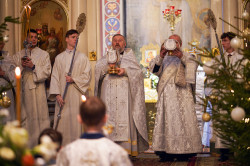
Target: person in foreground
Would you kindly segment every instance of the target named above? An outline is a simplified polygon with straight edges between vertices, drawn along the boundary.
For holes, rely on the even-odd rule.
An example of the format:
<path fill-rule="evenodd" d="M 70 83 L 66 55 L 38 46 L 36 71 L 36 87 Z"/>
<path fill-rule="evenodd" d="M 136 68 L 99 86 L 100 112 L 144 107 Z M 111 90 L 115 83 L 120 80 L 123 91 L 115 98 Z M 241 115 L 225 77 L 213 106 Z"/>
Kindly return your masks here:
<path fill-rule="evenodd" d="M 58 144 L 58 148 L 56 149 L 57 153 L 58 153 L 62 146 L 62 144 L 63 138 L 61 133 L 57 131 L 52 128 L 47 128 L 43 130 L 40 134 L 38 140 L 38 144 L 39 146 L 42 142 L 42 137 L 44 136 L 48 136 L 53 142 Z M 49 160 L 46 164 L 48 164 L 45 166 L 55 166 L 56 164 L 56 156 L 53 157 L 53 158 Z M 42 156 L 36 156 L 36 158 L 40 157 Z"/>
<path fill-rule="evenodd" d="M 58 153 L 56 165 L 59 166 L 66 166 L 64 165 L 70 166 L 83 165 L 81 166 L 87 165 L 106 166 L 111 165 L 128 166 L 132 165 L 130 161 L 127 153 L 124 149 L 107 138 L 103 135 L 102 130 L 103 125 L 105 124 L 107 119 L 106 112 L 106 107 L 104 103 L 100 99 L 96 97 L 89 97 L 86 101 L 81 104 L 80 109 L 80 114 L 78 115 L 78 119 L 79 123 L 83 124 L 85 131 L 79 139 L 69 144 L 60 150 L 59 155 Z"/>
<path fill-rule="evenodd" d="M 187 53 L 183 53 L 181 50 L 182 40 L 178 35 L 174 34 L 169 37 L 170 41 L 175 42 L 176 48 L 171 52 L 164 47 L 168 47 L 163 44 L 159 55 L 150 62 L 150 71 L 160 77 L 157 89 L 158 93 L 158 100 L 156 105 L 157 111 L 155 126 L 153 134 L 153 140 L 152 147 L 156 154 L 160 156 L 161 161 L 171 161 L 176 158 L 181 161 L 186 160 L 198 153 L 202 151 L 201 136 L 198 126 L 193 95 L 192 92 L 192 84 L 195 85 L 195 80 L 197 64 L 190 59 L 194 57 Z"/>

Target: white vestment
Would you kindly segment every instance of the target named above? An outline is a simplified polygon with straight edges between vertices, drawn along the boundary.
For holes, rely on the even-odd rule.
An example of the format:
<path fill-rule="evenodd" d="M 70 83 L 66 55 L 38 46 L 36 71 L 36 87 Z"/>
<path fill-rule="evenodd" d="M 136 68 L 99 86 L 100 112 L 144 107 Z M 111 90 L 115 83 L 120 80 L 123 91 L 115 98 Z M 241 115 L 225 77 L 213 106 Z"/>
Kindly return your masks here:
<path fill-rule="evenodd" d="M 37 140 L 41 131 L 46 128 L 50 127 L 50 123 L 49 116 L 47 101 L 45 84 L 45 80 L 50 76 L 51 72 L 51 65 L 49 55 L 47 52 L 37 47 L 31 50 L 27 50 L 27 55 L 32 61 L 36 68 L 33 70 L 29 68 L 23 68 L 21 65 L 21 59 L 25 54 L 25 49 L 24 49 L 12 57 L 18 67 L 19 65 L 21 69 L 22 79 L 22 105 L 21 110 L 22 126 L 28 130 L 30 139 L 29 143 L 31 147 L 37 144 Z"/>
<path fill-rule="evenodd" d="M 15 71 L 15 65 L 11 56 L 9 56 L 8 52 L 4 51 L 2 51 L 2 55 L 4 59 L 0 60 L 0 65 L 1 69 L 5 72 L 5 76 L 1 76 L 0 79 L 0 86 L 6 86 L 10 83 L 12 83 L 13 86 L 15 86 L 15 74 L 14 69 Z M 17 120 L 16 119 L 15 103 L 14 94 L 14 89 L 9 89 L 11 90 L 6 91 L 6 96 L 10 97 L 11 103 L 10 107 L 6 108 L 9 110 L 9 118 L 8 116 L 7 121 Z M 0 108 L 4 108 L 2 107 L 0 106 Z"/>
<path fill-rule="evenodd" d="M 124 149 L 107 138 L 103 137 L 104 138 L 94 139 L 79 139 L 66 146 L 62 148 L 57 156 L 57 160 L 56 165 L 59 166 L 92 166 L 90 165 L 97 166 L 130 166 L 132 165 L 128 157 L 127 153 Z"/>
<path fill-rule="evenodd" d="M 195 74 L 196 68 L 191 68 L 195 71 L 190 71 L 187 67 L 187 63 L 189 63 L 189 54 L 183 54 L 183 56 L 180 60 L 177 56 L 165 56 L 163 60 L 159 55 L 151 61 L 149 67 L 151 72 L 153 72 L 160 77 L 157 89 L 158 92 L 157 111 L 154 130 L 153 135 L 152 147 L 154 151 L 165 151 L 166 153 L 177 154 L 194 153 L 198 153 L 202 151 L 201 136 L 198 126 L 197 118 L 195 110 L 194 99 L 192 93 L 191 86 L 190 82 L 195 82 L 195 78 L 187 83 L 185 87 L 181 87 L 175 84 L 175 77 L 177 72 L 178 66 L 182 63 L 186 66 L 185 70 L 186 82 L 187 80 L 187 76 L 191 73 Z M 156 64 L 158 67 L 159 71 L 154 71 Z"/>
<path fill-rule="evenodd" d="M 137 61 L 132 50 L 133 49 L 126 48 L 120 58 L 120 68 L 125 68 L 126 73 L 125 76 L 121 76 L 106 74 L 108 67 L 107 61 L 105 56 L 97 62 L 95 69 L 95 95 L 100 97 L 105 103 L 107 107 L 107 111 L 108 117 L 107 125 L 111 125 L 115 128 L 110 136 L 111 140 L 116 142 L 126 149 L 129 154 L 134 156 L 138 155 L 138 152 L 146 150 L 148 147 L 148 140 L 146 120 L 145 98 L 144 91 L 143 74 Z"/>
<path fill-rule="evenodd" d="M 58 127 L 58 131 L 62 133 L 63 137 L 63 146 L 75 140 L 80 137 L 82 130 L 81 126 L 77 120 L 77 115 L 79 114 L 79 110 L 81 102 L 81 95 L 87 95 L 88 90 L 91 79 L 91 68 L 90 63 L 86 55 L 76 51 L 74 60 L 73 64 L 73 68 L 71 76 L 74 81 L 74 83 L 69 84 L 67 92 L 64 100 L 65 103 L 61 112 L 61 118 Z M 55 62 L 53 68 L 50 85 L 49 98 L 51 100 L 55 100 L 57 95 L 59 94 L 63 96 L 66 84 L 66 75 L 68 74 L 71 62 L 73 55 L 73 51 L 67 50 L 56 56 Z M 54 119 L 54 127 L 56 124 L 57 118 L 60 108 L 58 103 L 56 101 L 56 105 Z"/>

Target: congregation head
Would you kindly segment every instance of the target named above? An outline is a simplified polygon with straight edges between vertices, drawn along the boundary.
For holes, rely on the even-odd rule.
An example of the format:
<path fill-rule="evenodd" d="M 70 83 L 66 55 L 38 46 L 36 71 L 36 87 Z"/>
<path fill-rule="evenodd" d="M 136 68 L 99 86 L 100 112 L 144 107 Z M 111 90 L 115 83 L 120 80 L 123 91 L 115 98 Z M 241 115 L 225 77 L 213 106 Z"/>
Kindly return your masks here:
<path fill-rule="evenodd" d="M 42 136 L 46 136 L 45 135 L 50 137 L 52 141 L 58 144 L 59 146 L 57 150 L 58 152 L 59 150 L 62 145 L 63 138 L 61 133 L 57 131 L 52 128 L 47 128 L 43 130 L 40 134 L 38 140 L 38 144 L 41 144 L 41 140 Z"/>
<path fill-rule="evenodd" d="M 106 114 L 106 107 L 103 101 L 97 97 L 88 97 L 86 101 L 81 104 L 80 109 L 80 116 L 83 123 L 87 126 L 95 126 L 99 125 L 105 116 Z"/>

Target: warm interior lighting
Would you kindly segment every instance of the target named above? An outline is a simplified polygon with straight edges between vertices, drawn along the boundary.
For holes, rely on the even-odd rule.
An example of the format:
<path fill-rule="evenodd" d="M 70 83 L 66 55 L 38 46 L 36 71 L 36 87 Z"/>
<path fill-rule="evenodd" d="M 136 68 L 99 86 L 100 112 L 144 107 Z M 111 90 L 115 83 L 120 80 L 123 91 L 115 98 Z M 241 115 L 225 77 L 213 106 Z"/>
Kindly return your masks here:
<path fill-rule="evenodd" d="M 16 67 L 15 72 L 16 77 L 20 78 L 21 74 L 21 71 L 19 67 Z"/>
<path fill-rule="evenodd" d="M 175 6 L 170 6 L 170 7 L 165 9 L 165 10 L 162 11 L 163 15 L 163 18 L 166 18 L 167 20 L 170 24 L 170 28 L 172 32 L 172 34 L 175 29 L 175 25 L 181 20 L 181 14 L 182 10 L 180 9 L 176 9 L 175 11 Z"/>
<path fill-rule="evenodd" d="M 81 96 L 82 102 L 85 102 L 86 101 L 86 97 L 83 95 Z"/>

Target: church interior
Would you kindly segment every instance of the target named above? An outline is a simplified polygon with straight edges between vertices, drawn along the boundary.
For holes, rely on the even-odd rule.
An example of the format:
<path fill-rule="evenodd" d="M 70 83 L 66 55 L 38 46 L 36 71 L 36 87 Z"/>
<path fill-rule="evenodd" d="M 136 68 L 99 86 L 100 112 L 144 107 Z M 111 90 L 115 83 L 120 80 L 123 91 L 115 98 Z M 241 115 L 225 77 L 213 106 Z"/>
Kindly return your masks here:
<path fill-rule="evenodd" d="M 27 30 L 34 28 L 37 32 L 37 47 L 48 52 L 52 69 L 57 55 L 65 51 L 67 44 L 65 40 L 66 32 L 71 29 L 81 29 L 75 49 L 87 56 L 91 69 L 91 79 L 88 89 L 88 96 L 95 96 L 95 68 L 97 61 L 103 57 L 112 45 L 112 38 L 116 33 L 124 36 L 126 40 L 126 47 L 132 49 L 143 74 L 146 111 L 146 124 L 148 136 L 149 148 L 135 157 L 130 157 L 132 165 L 186 165 L 190 166 L 215 165 L 249 165 L 250 151 L 250 125 L 249 121 L 250 115 L 249 107 L 250 95 L 250 74 L 248 67 L 238 83 L 233 84 L 228 90 L 235 94 L 239 99 L 230 98 L 231 104 L 228 109 L 230 113 L 226 116 L 229 124 L 241 128 L 231 135 L 222 131 L 213 129 L 221 125 L 216 125 L 216 112 L 214 115 L 215 105 L 222 99 L 215 95 L 208 96 L 206 89 L 207 83 L 207 76 L 211 73 L 208 66 L 212 63 L 210 55 L 217 57 L 224 53 L 221 43 L 221 35 L 226 32 L 234 32 L 237 36 L 232 44 L 249 62 L 250 20 L 250 5 L 249 0 L 0 0 L 0 23 L 4 22 L 1 26 L 1 40 L 5 42 L 4 50 L 11 56 L 23 49 Z M 159 77 L 152 73 L 149 68 L 150 61 L 160 54 L 161 46 L 173 33 L 179 35 L 182 40 L 181 50 L 186 53 L 193 54 L 198 64 L 194 89 L 195 111 L 202 144 L 202 151 L 187 161 L 172 160 L 162 162 L 152 148 L 152 143 L 157 111 L 156 105 L 159 98 L 157 88 Z M 21 109 L 22 102 L 18 98 L 18 77 L 16 77 L 14 91 L 9 98 L 9 106 L 4 105 L 5 88 L 6 84 L 1 81 L 1 94 L 0 109 L 14 110 L 14 117 L 18 119 Z M 222 133 L 221 135 L 236 140 L 234 146 L 230 147 L 230 156 L 228 161 L 220 160 L 221 152 L 215 146 L 217 132 Z M 54 122 L 56 101 L 47 100 L 51 128 Z M 0 113 L 1 126 L 0 131 L 0 163 L 6 161 L 1 153 L 3 133 L 3 125 L 7 122 L 2 120 Z M 231 118 L 233 110 L 237 111 L 238 105 L 243 111 L 241 119 L 235 121 Z M 5 22 L 7 16 L 17 18 L 18 24 L 13 21 Z M 49 95 L 50 77 L 45 82 L 47 95 Z M 237 85 L 243 87 L 243 91 L 236 94 L 237 89 L 232 88 Z M 237 154 L 245 155 L 245 159 L 239 158 Z M 236 146 L 244 148 L 236 150 Z M 227 140 L 223 143 L 233 143 Z M 30 162 L 29 155 L 26 160 Z M 215 81 L 218 77 L 212 77 Z M 11 165 L 11 161 L 5 162 Z M 0 62 L 1 67 L 4 62 Z M 227 107 L 223 105 L 224 110 Z"/>

